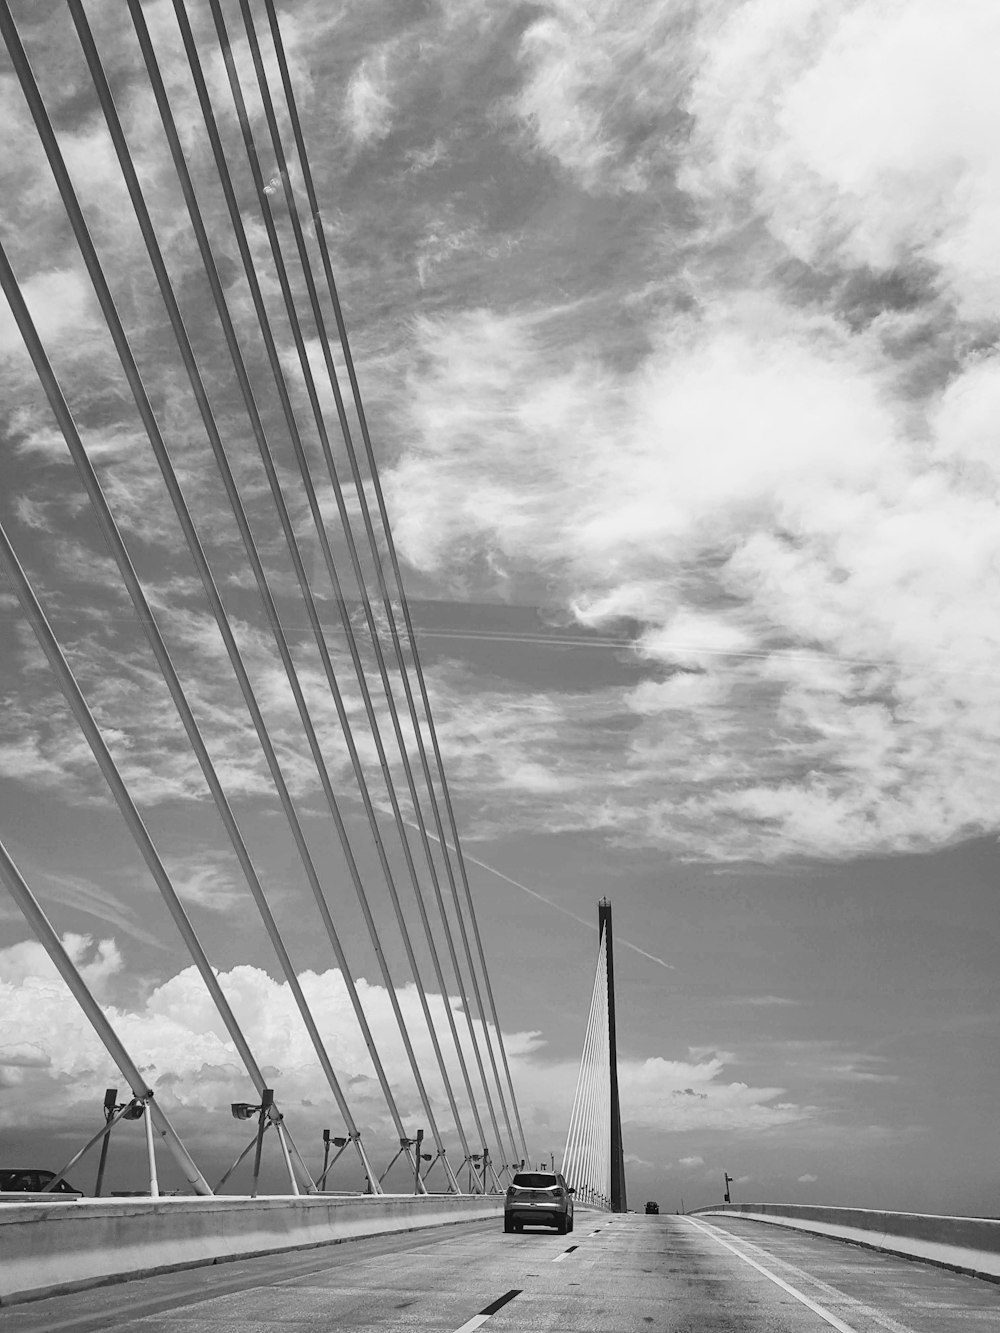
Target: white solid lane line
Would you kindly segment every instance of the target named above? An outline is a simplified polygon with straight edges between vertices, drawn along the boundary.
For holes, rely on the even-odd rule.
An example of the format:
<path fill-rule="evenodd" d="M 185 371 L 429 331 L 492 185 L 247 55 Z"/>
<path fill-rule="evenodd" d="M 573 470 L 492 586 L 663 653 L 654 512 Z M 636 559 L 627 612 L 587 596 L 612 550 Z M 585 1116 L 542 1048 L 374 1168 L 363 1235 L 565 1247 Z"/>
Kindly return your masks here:
<path fill-rule="evenodd" d="M 686 1221 L 698 1230 L 712 1238 L 719 1244 L 798 1300 L 841 1333 L 857 1333 L 856 1329 L 842 1321 L 835 1315 L 725 1240 L 712 1228 L 687 1217 Z"/>
<path fill-rule="evenodd" d="M 874 1324 L 890 1333 L 914 1333 L 912 1326 L 901 1323 L 886 1313 L 854 1297 L 787 1261 L 768 1253 L 742 1235 L 738 1238 L 740 1245 L 762 1260 L 767 1260 L 790 1279 L 798 1279 L 837 1302 L 845 1302 L 860 1319 Z"/>

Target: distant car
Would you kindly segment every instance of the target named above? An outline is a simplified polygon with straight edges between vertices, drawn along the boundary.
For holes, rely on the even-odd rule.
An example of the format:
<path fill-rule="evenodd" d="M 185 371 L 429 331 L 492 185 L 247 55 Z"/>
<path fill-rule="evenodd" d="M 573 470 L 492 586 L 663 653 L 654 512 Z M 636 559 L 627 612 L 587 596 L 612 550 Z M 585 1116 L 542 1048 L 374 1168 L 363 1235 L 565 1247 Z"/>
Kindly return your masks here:
<path fill-rule="evenodd" d="M 659 1214 L 659 1207 L 657 1201 L 648 1201 L 645 1205 L 645 1214 Z"/>
<path fill-rule="evenodd" d="M 508 1233 L 521 1231 L 525 1225 L 553 1226 L 558 1234 L 572 1233 L 574 1222 L 573 1188 L 568 1187 L 563 1176 L 558 1173 L 537 1171 L 516 1173 L 506 1193 L 504 1216 L 504 1231 Z"/>
<path fill-rule="evenodd" d="M 2 1168 L 0 1172 L 0 1193 L 41 1193 L 56 1176 L 54 1171 L 42 1169 Z M 56 1195 L 69 1195 L 80 1197 L 80 1192 L 62 1178 L 51 1192 Z"/>

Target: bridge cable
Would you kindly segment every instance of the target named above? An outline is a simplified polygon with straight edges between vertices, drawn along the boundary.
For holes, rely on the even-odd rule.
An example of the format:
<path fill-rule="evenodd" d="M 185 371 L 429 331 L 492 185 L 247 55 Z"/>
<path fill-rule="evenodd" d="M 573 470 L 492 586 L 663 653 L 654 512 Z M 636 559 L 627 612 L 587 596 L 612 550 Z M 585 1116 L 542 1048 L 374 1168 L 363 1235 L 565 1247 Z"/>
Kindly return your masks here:
<path fill-rule="evenodd" d="M 217 775 L 119 531 L 21 293 L 4 248 L 0 242 L 0 283 L 93 506 L 105 539 L 121 573 L 128 592 L 210 787 L 222 794 Z M 223 994 L 202 947 L 129 794 L 36 599 L 26 581 L 15 583 L 25 597 L 20 598 L 76 717 L 85 734 L 160 891 L 259 1093 L 265 1085 L 263 1075 Z M 20 74 L 20 58 L 27 62 L 5 0 L 0 0 L 0 28 Z M 296 1154 L 296 1162 L 309 1186 L 314 1188 L 310 1174 Z M 277 1108 L 272 1115 L 281 1130 Z M 293 1193 L 298 1189 L 291 1175 Z M 8 567 L 16 577 L 15 566 Z M 284 1145 L 284 1132 L 278 1134 Z"/>
<path fill-rule="evenodd" d="M 581 1201 L 606 1208 L 611 1206 L 611 1122 L 610 1023 L 608 993 L 608 942 L 606 933 L 602 932 L 580 1067 L 563 1158 L 563 1175 L 579 1190 Z"/>
<path fill-rule="evenodd" d="M 380 558 L 371 527 L 367 501 L 357 467 L 357 460 L 336 373 L 329 352 L 329 341 L 319 303 L 308 254 L 303 238 L 297 205 L 290 184 L 290 180 L 258 43 L 252 21 L 245 6 L 241 6 L 262 99 L 278 164 L 278 173 L 282 183 L 312 310 L 338 413 L 339 420 L 358 489 L 359 506 L 371 540 L 376 569 L 380 571 Z M 385 668 L 377 631 L 375 627 L 351 529 L 334 463 L 326 441 L 325 431 L 321 426 L 321 436 L 328 470 L 337 500 L 365 609 L 366 617 L 383 683 L 417 817 L 417 829 L 421 837 L 433 880 L 437 887 L 436 871 L 427 836 L 427 831 L 416 795 L 407 753 L 399 730 L 398 715 Z M 501 1107 L 511 1139 L 511 1146 L 516 1154 L 509 1118 L 504 1104 L 502 1090 L 498 1081 L 497 1086 Z M 411 715 L 418 747 L 423 748 L 419 723 L 413 710 L 411 696 Z M 261 203 L 266 225 L 269 221 L 268 216 L 267 192 L 261 180 Z M 309 386 L 312 382 L 312 375 L 308 360 L 301 355 L 303 373 Z M 405 665 L 400 654 L 398 658 L 404 688 L 410 693 Z M 268 227 L 277 264 L 281 264 L 279 243 Z M 385 606 L 390 627 L 395 628 L 391 604 L 386 599 Z M 252 132 L 245 131 L 245 141 L 249 137 L 247 152 L 253 157 L 257 156 L 252 146 Z M 485 1041 L 489 1042 L 488 1023 L 483 1009 Z M 217 28 L 221 22 L 217 4 L 212 0 L 213 12 L 217 13 Z M 290 292 L 283 288 L 286 298 L 286 305 L 292 306 Z M 231 78 L 235 98 L 239 84 Z M 296 318 L 291 307 L 288 312 L 291 320 Z M 434 795 L 432 785 L 429 792 L 433 803 Z M 401 831 L 401 837 L 405 846 L 405 833 Z M 494 1063 L 494 1076 L 499 1079 Z M 495 1132 L 500 1140 L 498 1126 Z"/>
<path fill-rule="evenodd" d="M 497 1040 L 524 1155 L 529 1155 L 518 1108 L 484 950 L 442 757 L 397 554 L 392 536 L 375 458 L 334 275 L 320 209 L 273 0 L 265 0 L 265 6 L 318 245 L 360 426 L 371 479 L 409 642 L 412 658 L 449 822 L 455 855 L 458 863 Z M 458 899 L 448 856 L 449 846 L 442 831 L 438 832 L 457 905 Z M 487 1047 L 493 1057 L 489 1041 L 489 1026 L 472 970 L 474 987 L 483 1018 Z M 382 569 L 377 547 L 372 540 L 376 566 L 381 580 Z M 464 919 L 460 914 L 459 919 L 466 946 Z M 363 498 L 363 487 L 359 487 L 359 498 Z M 362 510 L 367 513 L 367 504 L 363 501 Z M 390 625 L 394 627 L 394 618 L 390 613 Z"/>
<path fill-rule="evenodd" d="M 4 529 L 0 523 L 0 561 L 46 657 L 52 667 L 68 705 L 81 728 L 115 800 L 220 1015 L 259 1094 L 267 1082 L 245 1038 L 158 853 L 99 728 Z M 0 281 L 33 357 L 38 349 L 31 337 L 35 330 L 21 325 L 21 316 L 30 319 L 16 286 L 9 285 L 13 275 L 4 249 L 0 243 Z M 304 1181 L 311 1185 L 311 1177 L 293 1148 L 296 1166 L 301 1170 Z M 284 1139 L 280 1134 L 294 1192 L 298 1193 Z M 272 1117 L 281 1129 L 281 1119 L 276 1106 Z M 148 622 L 158 636 L 150 611 Z M 74 425 L 69 439 L 77 438 Z"/>
<path fill-rule="evenodd" d="M 277 763 L 206 558 L 185 503 L 96 254 L 27 60 L 20 48 L 23 64 L 12 51 L 30 106 L 91 277 L 142 418 L 224 640 L 262 744 L 275 772 Z M 310 1037 L 367 1174 L 373 1177 L 355 1122 L 344 1097 L 280 935 L 240 831 L 169 658 L 162 660 L 156 655 L 260 913 Z M 107 506 L 95 475 L 91 475 L 97 494 L 88 483 L 89 461 L 84 451 L 77 461 L 96 507 Z M 153 616 L 139 587 L 140 603 L 132 596 L 148 633 Z M 113 542 L 111 547 L 128 586 L 128 576 Z M 106 527 L 114 522 L 108 509 Z"/>
<path fill-rule="evenodd" d="M 338 701 L 340 692 L 318 620 L 314 626 L 326 674 L 338 711 L 366 812 L 407 954 L 413 973 L 432 1044 L 436 1055 L 447 1095 L 458 1127 L 460 1138 L 464 1139 L 464 1133 L 434 1023 L 426 999 L 426 993 L 413 950 L 403 910 L 396 890 L 359 760 L 345 709 Z M 299 462 L 306 482 L 317 530 L 335 589 L 355 667 L 376 745 L 380 752 L 380 757 L 390 799 L 399 820 L 398 808 L 390 770 L 382 749 L 375 716 L 366 692 L 367 688 L 364 674 L 346 607 L 339 585 L 317 499 L 309 481 L 303 452 L 299 452 Z M 406 1026 L 397 1002 L 385 961 L 375 933 L 373 938 L 386 984 L 390 988 L 403 1042 L 409 1057 L 411 1066 L 438 1149 L 438 1156 L 442 1158 L 453 1190 L 460 1189 L 446 1156 L 445 1150 L 412 1048 Z M 374 922 L 367 910 L 367 903 L 362 903 L 370 929 L 374 930 Z M 214 294 L 218 297 L 221 285 Z"/>
<path fill-rule="evenodd" d="M 311 478 L 307 459 L 291 403 L 252 256 L 247 243 L 245 230 L 233 187 L 205 79 L 185 8 L 182 4 L 175 4 L 175 11 L 216 163 L 218 173 L 252 297 L 271 368 L 319 540 L 329 564 L 333 564 L 322 513 Z M 474 1116 L 478 1125 L 478 1116 L 451 1010 L 447 1003 L 447 993 L 432 933 L 417 881 L 410 862 L 414 889 L 452 1033 L 466 1083 Z M 470 1153 L 452 1091 L 446 1067 L 437 1042 L 436 1033 L 419 972 L 415 976 L 425 1017 L 461 1142 L 467 1159 Z M 343 625 L 350 644 L 354 632 L 334 567 L 331 575 Z M 359 655 L 354 654 L 354 665 L 360 688 L 365 691 L 367 686 Z M 308 377 L 308 359 L 297 327 L 296 339 L 304 372 Z M 308 584 L 304 571 L 300 580 L 307 602 L 310 595 Z M 186 193 L 190 193 L 189 207 L 197 208 L 192 192 L 185 186 Z M 175 158 L 180 154 L 175 131 L 170 131 L 175 143 Z M 383 767 L 387 783 L 391 783 L 387 763 Z M 314 623 L 314 632 L 322 634 L 318 618 Z M 288 279 L 282 271 L 279 276 L 284 288 Z M 401 923 L 404 935 L 404 943 L 408 941 L 404 919 Z M 213 280 L 213 293 L 222 289 Z M 408 955 L 415 966 L 411 948 Z M 362 595 L 366 592 L 361 582 Z"/>
<path fill-rule="evenodd" d="M 104 106 L 111 131 L 116 144 L 140 223 L 143 229 L 151 259 L 160 282 L 161 292 L 165 299 L 180 349 L 202 411 L 202 415 L 226 485 L 227 491 L 243 535 L 249 558 L 253 567 L 266 609 L 273 626 L 278 624 L 277 615 L 249 529 L 221 443 L 193 357 L 165 272 L 148 216 L 133 171 L 130 178 L 129 165 L 130 161 L 119 123 L 115 134 L 117 120 L 112 103 L 109 111 L 108 103 L 105 99 Z M 303 837 L 271 744 L 258 709 L 230 629 L 222 607 L 221 620 L 217 613 L 217 622 L 230 651 L 230 657 L 244 690 L 244 696 L 252 715 L 274 779 L 286 813 L 289 817 L 297 844 L 304 860 L 317 903 L 320 907 L 328 933 L 333 935 L 335 952 L 337 952 L 339 942 L 335 941 L 336 933 Z M 383 1090 L 386 1095 L 391 1115 L 395 1110 L 394 1102 L 370 1033 L 352 978 L 341 948 L 338 957 L 349 993 L 353 992 L 352 999 L 358 1017 Z M 370 1181 L 375 1188 L 376 1177 L 360 1143 L 360 1135 L 352 1116 L 347 1111 L 345 1118 L 353 1142 L 362 1159 L 362 1163 Z M 190 515 L 185 511 L 177 510 L 187 536 L 190 526 Z M 96 74 L 92 61 L 97 58 L 91 38 L 89 56 L 92 72 Z M 294 992 L 299 985 L 292 972 L 290 983 Z M 287 665 L 291 660 L 285 644 L 284 659 Z M 395 1117 L 399 1133 L 403 1133 L 397 1111 Z M 343 1114 L 346 1105 L 342 1097 L 338 1101 Z M 317 740 L 314 746 L 314 752 L 322 757 Z M 328 1076 L 332 1068 L 327 1060 L 324 1068 Z M 304 703 L 300 690 L 297 698 Z M 297 682 L 292 679 L 293 691 Z M 81 30 L 81 41 L 85 35 Z M 101 81 L 98 77 L 97 81 L 99 88 Z M 280 624 L 277 631 L 280 637 Z M 197 552 L 193 550 L 195 555 L 197 563 Z"/>
<path fill-rule="evenodd" d="M 591 1073 L 590 1046 L 593 1037 L 596 1007 L 598 1003 L 599 973 L 592 994 L 585 1031 L 583 1051 L 577 1078 L 562 1163 L 563 1174 L 579 1189 L 584 1185 L 576 1166 L 582 1134 L 583 1107 Z"/>
<path fill-rule="evenodd" d="M 297 456 L 321 548 L 326 562 L 373 737 L 379 757 L 410 877 L 460 1063 L 462 1067 L 474 1116 L 478 1117 L 451 1009 L 447 1002 L 447 991 L 436 946 L 409 848 L 388 762 L 384 749 L 353 627 L 340 584 L 319 505 L 303 451 L 297 449 Z M 454 1114 L 458 1115 L 451 1091 L 449 1077 L 437 1041 L 435 1028 L 426 1000 L 426 993 L 413 950 L 405 918 L 391 874 L 384 865 L 388 886 L 430 1034 Z M 319 404 L 311 378 L 308 357 L 296 318 L 286 275 L 282 270 L 278 250 L 279 273 L 300 360 L 325 454 L 332 469 L 332 458 Z M 367 617 L 372 622 L 363 575 L 358 565 L 342 497 L 334 471 L 333 482 Z M 406 748 L 393 707 L 391 690 L 382 659 L 380 663 L 405 771 L 407 769 Z M 249 131 L 244 108 L 240 104 L 238 76 L 231 72 L 231 82 L 245 134 Z M 264 189 L 258 165 L 251 156 L 259 191 Z M 408 771 L 412 797 L 417 799 Z M 464 1140 L 464 1133 L 458 1120 L 460 1137 Z M 228 49 L 220 34 L 224 53 Z"/>
<path fill-rule="evenodd" d="M 483 1037 L 489 1053 L 501 1108 L 515 1159 L 517 1151 L 491 1046 L 488 1019 L 479 992 L 460 903 L 458 897 L 425 753 L 420 722 L 417 716 L 395 624 L 395 613 L 385 585 L 381 556 L 372 526 L 368 500 L 361 477 L 351 431 L 345 412 L 336 370 L 330 356 L 330 343 L 320 308 L 308 253 L 302 234 L 299 213 L 269 92 L 268 83 L 252 18 L 246 5 L 241 5 L 246 30 L 287 206 L 328 375 L 335 402 L 367 534 L 403 686 L 407 699 L 415 737 L 438 829 L 437 840 L 442 850 L 460 928 L 466 949 L 473 985 L 483 1022 Z M 471 1021 L 471 1013 L 461 980 L 461 972 L 456 971 L 476 1056 L 498 1142 L 500 1137 Z M 428 834 L 419 806 L 414 805 L 420 833 L 437 895 L 439 888 L 435 866 L 428 842 Z M 443 904 L 438 894 L 438 902 L 447 938 L 452 934 Z M 378 637 L 369 615 L 369 625 L 377 655 L 381 653 Z M 395 704 L 389 691 L 389 709 L 395 710 Z M 353 541 L 346 519 L 348 541 Z M 408 757 L 403 750 L 403 762 L 408 767 Z M 453 953 L 453 961 L 457 970 L 457 959 Z"/>
<path fill-rule="evenodd" d="M 429 869 L 436 899 L 441 914 L 450 954 L 456 975 L 473 1046 L 488 1100 L 490 1095 L 476 1041 L 468 1003 L 423 818 L 386 666 L 368 598 L 367 589 L 344 498 L 330 450 L 321 408 L 282 253 L 273 220 L 265 205 L 263 213 L 288 317 L 296 344 L 301 369 L 312 407 L 314 420 L 322 443 L 355 576 L 357 581 L 406 779 Z M 397 805 L 394 810 L 401 841 L 437 980 L 443 997 L 447 997 L 447 989 L 436 944 L 406 839 L 404 824 Z M 189 29 L 184 41 L 196 80 L 220 175 L 225 186 L 228 172 L 198 61 L 197 53 Z M 324 556 L 332 564 L 319 504 L 314 498 L 314 491 L 305 454 L 297 449 L 299 464 Z M 446 1004 L 446 1012 L 472 1111 L 481 1139 L 485 1141 L 476 1103 L 450 1006 Z M 245 133 L 247 151 L 259 195 L 267 198 L 252 132 L 248 128 Z M 238 238 L 243 226 L 237 203 L 226 189 L 231 219 Z M 338 595 L 338 606 L 349 642 L 357 640 L 344 602 Z M 254 299 L 265 340 L 270 338 L 266 312 L 255 294 Z M 363 697 L 371 699 L 359 657 L 355 656 L 355 667 Z M 244 267 L 252 286 L 257 282 L 252 260 L 247 252 L 244 256 Z M 238 84 L 234 83 L 233 89 L 242 126 L 249 123 L 242 118 L 245 108 L 237 96 Z M 188 23 L 182 5 L 174 4 L 183 31 Z M 298 437 L 290 407 L 286 413 L 294 440 Z M 258 65 L 258 77 L 264 82 L 263 95 L 267 96 L 265 72 Z M 379 734 L 373 715 L 369 712 L 378 746 Z M 336 572 L 332 570 L 331 577 L 336 591 L 338 587 Z M 419 726 L 414 716 L 415 731 L 419 741 Z M 493 1122 L 498 1141 L 500 1137 L 494 1116 Z M 405 666 L 400 663 L 406 688 Z M 280 376 L 280 364 L 274 372 Z"/>
<path fill-rule="evenodd" d="M 445 865 L 455 909 L 462 934 L 471 975 L 475 986 L 475 971 L 458 893 L 422 734 L 422 728 L 417 712 L 396 624 L 396 615 L 385 580 L 382 557 L 372 523 L 369 503 L 360 470 L 351 430 L 344 411 L 337 374 L 329 353 L 330 343 L 319 306 L 309 256 L 302 237 L 298 206 L 292 188 L 280 134 L 274 113 L 267 78 L 252 16 L 247 5 L 241 5 L 245 27 L 268 123 L 289 213 L 319 335 L 319 339 L 335 399 L 358 500 L 358 508 L 363 520 L 400 678 L 405 694 L 410 718 L 437 831 L 436 837 Z M 405 747 L 401 745 L 401 753 L 418 821 L 416 827 L 421 839 L 459 988 L 481 1078 L 488 1100 L 490 1096 L 472 1022 L 472 1014 L 465 991 L 449 921 L 442 897 L 434 859 L 428 842 L 429 834 L 418 804 Z M 332 289 L 345 359 L 351 372 L 356 406 L 360 422 L 364 422 L 357 385 L 345 340 L 346 334 L 336 300 L 335 285 Z M 272 32 L 281 68 L 286 100 L 290 116 L 294 116 L 294 98 L 280 42 L 280 34 Z M 380 642 L 370 613 L 368 622 L 386 690 L 389 707 L 395 718 L 395 704 L 382 663 Z M 514 1159 L 518 1152 L 504 1102 L 503 1092 L 494 1060 L 493 1072 Z M 490 1050 L 488 1019 L 476 986 L 476 994 L 484 1027 L 484 1040 Z M 300 128 L 295 118 L 296 142 L 301 158 L 306 151 Z M 349 522 L 345 515 L 344 519 L 348 540 L 354 546 Z M 315 209 L 314 221 L 319 222 L 319 216 Z"/>
<path fill-rule="evenodd" d="M 0 840 L 0 875 L 32 929 L 89 1020 L 112 1059 L 128 1083 L 136 1100 L 141 1101 L 188 1183 L 198 1195 L 212 1195 L 213 1191 L 191 1156 L 129 1053 L 93 996 L 31 890 L 4 845 Z"/>
<path fill-rule="evenodd" d="M 238 493 L 172 289 L 89 25 L 77 0 L 70 0 L 70 6 L 161 292 L 181 354 L 241 532 L 266 610 L 273 625 L 286 668 L 292 663 L 277 620 L 277 613 Z M 333 924 L 295 809 L 206 558 L 164 447 L 157 455 L 167 483 L 230 658 L 313 891 L 345 977 L 345 981 L 381 1085 L 392 1113 L 394 1102 Z M 346 1102 L 295 973 L 267 905 L 244 844 L 235 848 L 320 1062 L 370 1181 L 375 1178 L 360 1142 L 359 1131 Z M 305 705 L 292 666 L 292 691 Z"/>

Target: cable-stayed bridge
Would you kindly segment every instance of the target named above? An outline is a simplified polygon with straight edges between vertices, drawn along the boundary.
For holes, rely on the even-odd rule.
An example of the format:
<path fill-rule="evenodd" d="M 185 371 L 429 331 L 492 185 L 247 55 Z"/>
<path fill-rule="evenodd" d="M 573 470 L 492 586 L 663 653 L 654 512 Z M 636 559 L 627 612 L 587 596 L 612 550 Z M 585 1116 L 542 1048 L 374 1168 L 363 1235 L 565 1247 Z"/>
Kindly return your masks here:
<path fill-rule="evenodd" d="M 369 1192 L 380 1193 L 386 1172 L 401 1158 L 420 1192 L 436 1167 L 450 1192 L 460 1193 L 463 1171 L 473 1193 L 495 1192 L 528 1154 L 443 760 L 332 266 L 331 252 L 275 5 L 233 13 L 216 2 L 191 14 L 181 0 L 173 7 L 181 50 L 159 50 L 140 2 L 126 8 L 200 264 L 215 334 L 207 350 L 171 278 L 168 252 L 87 7 L 72 0 L 67 14 L 91 79 L 87 96 L 103 118 L 162 306 L 160 316 L 242 543 L 243 557 L 290 697 L 393 1015 L 428 1136 L 407 1125 L 356 984 L 323 874 L 304 827 L 305 817 L 224 596 L 222 571 L 178 454 L 114 287 L 113 257 L 102 252 L 11 6 L 0 4 L 0 23 L 11 66 L 118 361 L 117 378 L 174 509 L 176 543 L 193 564 L 270 780 L 271 804 L 286 820 L 317 920 L 344 981 L 399 1146 L 386 1162 L 374 1163 L 318 1019 L 310 1007 L 225 779 L 164 632 L 166 616 L 139 570 L 110 493 L 88 448 L 85 412 L 59 376 L 6 243 L 0 250 L 0 279 L 13 317 L 135 618 L 144 634 L 343 1123 L 333 1142 L 356 1155 Z M 115 719 L 97 717 L 11 532 L 0 526 L 0 559 L 7 579 L 259 1099 L 262 1131 L 273 1126 L 292 1192 L 316 1189 L 273 1089 L 231 1005 L 107 735 Z M 143 1053 L 129 1051 L 105 1018 L 6 846 L 2 849 L 0 875 L 94 1025 L 148 1120 L 170 1147 L 190 1188 L 212 1192 L 139 1070 Z M 261 547 L 274 539 L 305 615 L 354 784 L 348 793 L 330 761 L 329 727 L 320 722 L 286 633 L 287 606 Z M 399 999 L 401 980 L 389 963 L 375 897 L 387 898 L 432 1050 L 432 1069 L 424 1069 Z M 252 441 L 266 483 L 274 538 L 251 509 L 239 450 Z M 234 428 L 232 403 L 221 418 L 211 384 L 221 377 L 215 358 L 226 361 L 242 418 Z M 360 809 L 379 871 L 366 877 L 349 815 Z M 204 169 L 195 180 L 192 158 L 208 159 L 225 208 L 211 217 Z M 461 1011 L 444 1002 L 443 1022 L 432 1015 L 429 992 L 460 997 Z M 233 256 L 238 254 L 245 290 L 240 311 L 233 293 Z M 197 107 L 196 150 L 183 143 Z M 210 16 L 215 50 L 207 53 L 204 31 Z M 427 1085 L 432 1077 L 443 1093 L 443 1106 Z M 428 977 L 417 960 L 420 947 L 431 967 Z"/>
<path fill-rule="evenodd" d="M 198 599 L 222 645 L 215 662 L 244 708 L 270 811 L 283 820 L 298 861 L 302 903 L 339 972 L 384 1110 L 377 1132 L 357 1110 L 354 1083 L 337 1062 L 332 1034 L 307 994 L 233 787 L 247 753 L 219 755 L 204 723 L 200 683 L 179 665 L 175 618 L 93 432 L 94 398 L 78 373 L 64 371 L 17 234 L 1 238 L 0 279 L 16 330 L 77 481 L 80 509 L 103 535 L 113 573 L 115 609 L 140 629 L 280 973 L 291 995 L 337 1117 L 320 1172 L 310 1167 L 282 1088 L 248 1035 L 190 912 L 126 758 L 106 692 L 98 700 L 22 530 L 0 515 L 0 560 L 10 589 L 236 1056 L 254 1100 L 233 1102 L 233 1115 L 255 1132 L 222 1178 L 204 1170 L 197 1144 L 185 1141 L 144 1058 L 105 1011 L 7 844 L 0 842 L 0 876 L 130 1089 L 121 1102 L 110 1088 L 103 1122 L 84 1149 L 102 1158 L 119 1121 L 143 1121 L 149 1201 L 58 1201 L 49 1180 L 40 1203 L 3 1204 L 0 1257 L 20 1275 L 0 1289 L 0 1301 L 157 1268 L 184 1267 L 184 1275 L 102 1296 L 88 1311 L 62 1306 L 20 1326 L 109 1328 L 192 1306 L 206 1326 L 281 1309 L 344 1328 L 382 1326 L 404 1307 L 433 1327 L 468 1329 L 530 1313 L 547 1327 L 650 1327 L 669 1311 L 668 1327 L 917 1329 L 915 1282 L 897 1252 L 989 1274 L 997 1240 L 986 1222 L 962 1229 L 963 1219 L 864 1219 L 766 1210 L 706 1220 L 628 1218 L 617 1072 L 611 908 L 603 902 L 595 978 L 562 1164 L 586 1225 L 574 1245 L 522 1234 L 500 1253 L 497 1220 L 511 1175 L 531 1162 L 448 779 L 334 272 L 334 247 L 299 115 L 294 77 L 275 0 L 171 0 L 174 37 L 166 38 L 162 13 L 133 0 L 114 9 L 67 0 L 65 35 L 89 74 L 78 100 L 103 122 L 117 170 L 115 195 L 129 211 L 158 304 L 153 320 L 139 321 L 93 207 L 94 191 L 53 107 L 53 69 L 31 42 L 31 10 L 0 0 L 0 26 L 33 151 L 45 156 L 68 264 L 83 271 L 103 326 L 117 425 L 147 450 L 172 513 L 172 544 L 195 572 Z M 344 940 L 300 773 L 305 763 L 376 964 L 412 1089 L 394 1074 L 361 992 L 355 946 Z M 191 1277 L 190 1264 L 459 1220 L 461 1233 L 360 1241 L 331 1278 L 329 1255 L 243 1260 L 222 1277 Z M 995 1290 L 959 1284 L 951 1274 L 921 1287 L 936 1332 L 996 1316 Z M 299 728 L 295 750 L 275 731 L 251 657 L 265 641 Z M 147 106 L 118 105 L 121 26 L 150 92 Z M 220 1188 L 256 1194 L 262 1153 L 274 1144 L 288 1188 L 278 1199 L 217 1198 Z M 239 542 L 238 574 L 199 495 L 209 470 Z M 873 1303 L 870 1264 L 834 1260 L 822 1230 L 878 1250 L 881 1306 Z M 134 135 L 156 124 L 170 181 L 134 152 Z M 364 1196 L 327 1198 L 330 1172 L 353 1160 Z M 201 265 L 198 291 L 180 290 L 171 258 L 182 243 Z M 158 1201 L 166 1147 L 189 1198 Z M 304 673 L 288 625 L 306 622 L 317 666 Z M 158 198 L 165 188 L 183 202 L 184 228 L 163 228 Z M 234 587 L 256 596 L 254 624 L 233 613 Z M 400 993 L 412 984 L 420 1017 L 405 1014 Z M 170 381 L 157 375 L 158 355 L 178 370 Z M 769 1217 L 780 1225 L 763 1243 L 757 1228 Z"/>

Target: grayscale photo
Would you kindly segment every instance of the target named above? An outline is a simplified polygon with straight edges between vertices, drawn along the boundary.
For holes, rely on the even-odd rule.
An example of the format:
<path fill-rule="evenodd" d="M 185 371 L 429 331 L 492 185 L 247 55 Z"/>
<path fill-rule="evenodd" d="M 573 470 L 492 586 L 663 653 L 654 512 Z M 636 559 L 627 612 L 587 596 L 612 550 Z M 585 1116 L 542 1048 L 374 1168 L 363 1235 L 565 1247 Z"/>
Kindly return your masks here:
<path fill-rule="evenodd" d="M 1000 1327 L 1000 242 L 1000 4 L 983 0 L 0 0 L 0 1333 L 819 1333 L 962 1333 Z"/>

